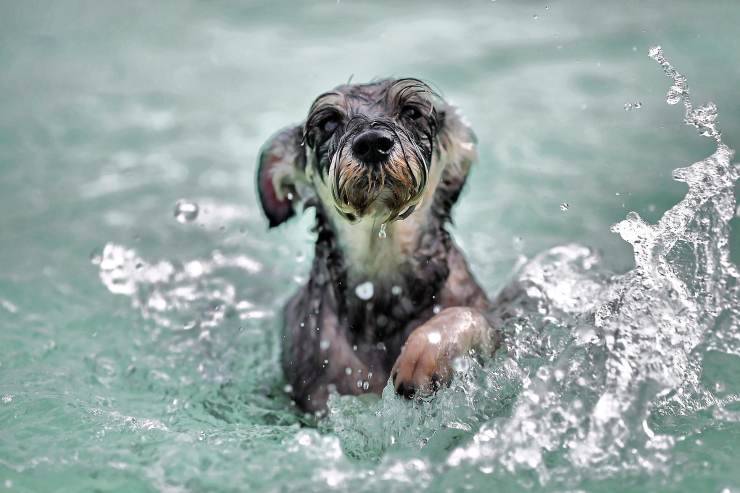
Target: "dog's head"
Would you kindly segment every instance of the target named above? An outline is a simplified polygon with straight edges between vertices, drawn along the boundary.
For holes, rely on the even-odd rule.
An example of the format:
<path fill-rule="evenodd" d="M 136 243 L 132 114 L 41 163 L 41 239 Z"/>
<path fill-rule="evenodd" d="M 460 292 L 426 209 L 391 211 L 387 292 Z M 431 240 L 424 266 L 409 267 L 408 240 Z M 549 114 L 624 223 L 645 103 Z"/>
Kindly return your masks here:
<path fill-rule="evenodd" d="M 272 228 L 293 216 L 296 203 L 313 204 L 320 203 L 327 210 L 336 210 L 341 218 L 352 223 L 367 215 L 374 215 L 383 222 L 404 219 L 413 213 L 423 198 L 431 195 L 444 179 L 443 173 L 450 175 L 445 186 L 450 186 L 450 176 L 459 176 L 458 192 L 475 154 L 473 133 L 460 120 L 453 108 L 446 104 L 437 93 L 426 84 L 416 79 L 405 78 L 383 80 L 366 84 L 342 85 L 315 98 L 304 124 L 280 131 L 265 144 L 260 155 L 257 179 L 261 203 Z"/>

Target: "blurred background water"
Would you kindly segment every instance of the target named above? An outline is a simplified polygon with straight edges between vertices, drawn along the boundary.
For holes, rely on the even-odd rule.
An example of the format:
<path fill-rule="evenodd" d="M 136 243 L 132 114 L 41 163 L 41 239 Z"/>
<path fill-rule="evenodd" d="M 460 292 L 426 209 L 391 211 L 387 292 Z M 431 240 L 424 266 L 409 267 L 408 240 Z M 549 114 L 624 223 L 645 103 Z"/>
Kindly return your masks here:
<path fill-rule="evenodd" d="M 626 1 L 600 5 L 586 1 L 368 2 L 343 0 L 299 2 L 0 2 L 0 487 L 13 491 L 322 491 L 330 487 L 398 491 L 423 486 L 432 490 L 501 489 L 740 491 L 737 402 L 739 353 L 716 351 L 704 363 L 701 378 L 730 408 L 703 406 L 672 412 L 663 432 L 674 438 L 663 459 L 588 474 L 556 452 L 525 471 L 452 461 L 454 448 L 510 412 L 521 386 L 503 364 L 482 383 L 460 382 L 486 403 L 466 407 L 459 401 L 408 404 L 388 394 L 379 401 L 349 400 L 316 430 L 305 427 L 285 396 L 278 361 L 279 307 L 306 277 L 312 246 L 309 215 L 268 234 L 253 188 L 256 153 L 267 137 L 282 126 L 301 121 L 315 95 L 340 83 L 389 76 L 414 76 L 431 82 L 467 116 L 478 136 L 480 159 L 455 215 L 455 234 L 483 285 L 494 294 L 523 261 L 554 245 L 577 242 L 601 251 L 602 273 L 632 269 L 632 247 L 608 229 L 633 210 L 652 223 L 685 195 L 686 186 L 671 179 L 672 170 L 710 156 L 716 146 L 683 124 L 681 109 L 664 104 L 668 81 L 646 51 L 659 43 L 690 81 L 695 99 L 718 103 L 725 144 L 736 148 L 740 138 L 740 4 L 734 1 Z M 198 204 L 198 217 L 180 223 L 173 215 L 181 198 Z M 732 259 L 740 259 L 740 232 L 734 219 Z M 572 472 L 568 481 L 545 473 L 559 467 Z"/>

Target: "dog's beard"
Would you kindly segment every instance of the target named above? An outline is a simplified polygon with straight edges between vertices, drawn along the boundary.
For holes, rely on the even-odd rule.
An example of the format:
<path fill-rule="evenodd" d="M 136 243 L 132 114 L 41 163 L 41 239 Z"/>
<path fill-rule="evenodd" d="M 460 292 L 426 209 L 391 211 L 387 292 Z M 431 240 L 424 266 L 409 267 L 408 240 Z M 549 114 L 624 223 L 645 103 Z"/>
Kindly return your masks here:
<path fill-rule="evenodd" d="M 393 221 L 400 216 L 406 217 L 421 200 L 427 181 L 427 164 L 423 156 L 415 149 L 411 150 L 395 147 L 386 163 L 378 165 L 368 165 L 356 160 L 346 148 L 340 149 L 332 160 L 329 171 L 331 193 L 336 208 L 344 217 L 355 218 L 370 214 L 380 215 L 383 221 Z"/>

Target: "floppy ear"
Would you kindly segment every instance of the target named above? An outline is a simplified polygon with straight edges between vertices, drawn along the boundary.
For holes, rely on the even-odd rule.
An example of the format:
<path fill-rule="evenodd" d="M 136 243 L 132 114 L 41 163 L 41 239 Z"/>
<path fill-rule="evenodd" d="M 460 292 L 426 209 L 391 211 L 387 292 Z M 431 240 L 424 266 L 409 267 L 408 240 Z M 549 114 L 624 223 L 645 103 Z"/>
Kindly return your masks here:
<path fill-rule="evenodd" d="M 438 154 L 440 163 L 443 167 L 442 175 L 435 194 L 434 207 L 441 216 L 450 220 L 451 209 L 457 200 L 464 186 L 471 166 L 477 159 L 477 138 L 473 131 L 454 106 L 445 104 L 439 112 Z"/>
<path fill-rule="evenodd" d="M 446 104 L 440 111 L 440 133 L 439 140 L 440 150 L 443 155 L 447 170 L 458 174 L 467 175 L 470 167 L 477 159 L 477 137 L 467 122 L 456 107 Z"/>
<path fill-rule="evenodd" d="M 257 185 L 261 205 L 269 223 L 270 228 L 280 225 L 295 214 L 294 204 L 298 199 L 297 185 L 304 175 L 306 159 L 305 149 L 302 145 L 302 125 L 284 129 L 272 136 L 263 146 L 259 155 L 257 175 Z"/>

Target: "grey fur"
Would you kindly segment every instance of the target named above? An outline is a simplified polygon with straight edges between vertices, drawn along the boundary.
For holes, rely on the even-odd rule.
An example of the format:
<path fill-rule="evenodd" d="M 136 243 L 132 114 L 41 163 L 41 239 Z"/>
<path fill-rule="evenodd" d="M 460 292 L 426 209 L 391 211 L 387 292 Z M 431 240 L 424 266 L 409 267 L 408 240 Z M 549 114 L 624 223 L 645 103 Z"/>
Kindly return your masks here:
<path fill-rule="evenodd" d="M 361 267 L 351 263 L 342 236 L 344 215 L 338 215 L 329 202 L 315 189 L 330 179 L 329 161 L 339 149 L 329 149 L 333 141 L 319 145 L 321 127 L 314 110 L 325 95 L 318 97 L 304 126 L 286 130 L 285 135 L 295 135 L 302 128 L 305 149 L 295 149 L 297 138 L 275 138 L 275 146 L 267 145 L 262 157 L 287 155 L 293 160 L 294 176 L 278 184 L 296 195 L 294 202 L 316 209 L 316 237 L 315 253 L 309 280 L 289 301 L 284 310 L 282 366 L 294 400 L 302 410 L 323 411 L 331 389 L 343 394 L 379 393 L 388 381 L 390 370 L 408 336 L 413 330 L 431 319 L 438 310 L 450 307 L 469 307 L 487 314 L 493 326 L 500 324 L 491 302 L 473 277 L 463 256 L 447 231 L 452 209 L 462 190 L 475 155 L 475 137 L 454 110 L 425 85 L 413 79 L 403 79 L 411 82 L 405 92 L 425 91 L 423 101 L 429 102 L 431 136 L 426 148 L 423 139 L 427 133 L 406 132 L 421 142 L 410 142 L 422 154 L 428 151 L 428 158 L 420 157 L 432 175 L 440 167 L 430 203 L 424 212 L 414 212 L 408 220 L 420 222 L 408 239 L 413 246 L 400 258 L 393 258 L 393 274 L 365 274 Z M 369 84 L 340 86 L 327 95 L 341 99 L 350 131 L 357 125 L 380 121 L 406 131 L 398 116 L 400 102 L 394 100 L 397 81 L 385 80 Z M 354 294 L 357 285 L 367 280 L 373 283 L 374 295 L 367 301 Z M 311 173 L 318 175 L 321 182 L 307 178 Z"/>

